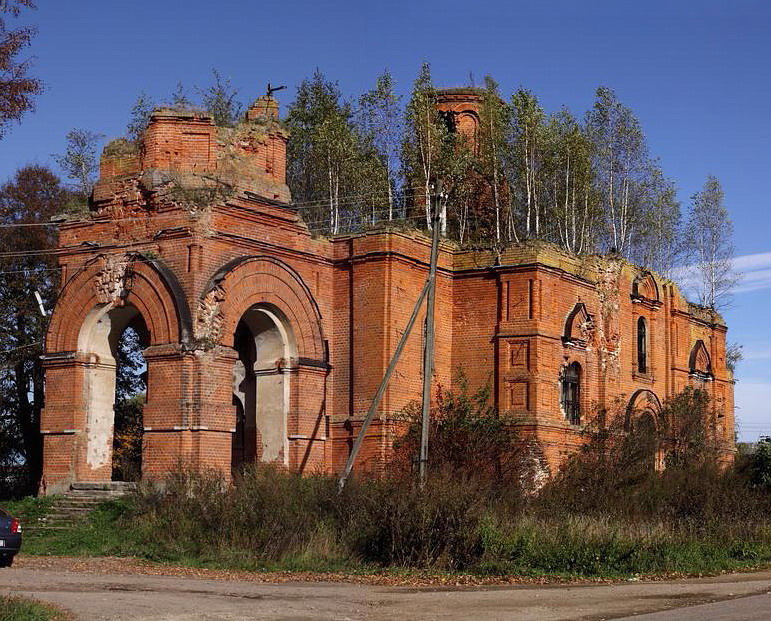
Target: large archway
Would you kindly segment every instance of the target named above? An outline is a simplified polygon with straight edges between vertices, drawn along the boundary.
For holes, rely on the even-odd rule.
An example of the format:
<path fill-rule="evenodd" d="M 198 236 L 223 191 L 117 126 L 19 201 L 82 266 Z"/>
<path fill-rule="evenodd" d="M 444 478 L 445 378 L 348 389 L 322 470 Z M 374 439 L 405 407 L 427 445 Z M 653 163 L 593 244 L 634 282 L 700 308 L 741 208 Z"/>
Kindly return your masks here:
<path fill-rule="evenodd" d="M 112 448 L 116 378 L 115 346 L 121 333 L 133 322 L 143 324 L 141 344 L 146 361 L 146 399 L 142 409 L 142 473 L 164 473 L 194 453 L 196 446 L 182 437 L 190 427 L 188 386 L 184 382 L 184 348 L 192 333 L 190 315 L 182 290 L 172 273 L 158 261 L 137 255 L 101 255 L 93 259 L 71 277 L 62 289 L 50 321 L 44 360 L 46 372 L 45 407 L 41 415 L 41 430 L 44 440 L 42 492 L 53 493 L 65 492 L 74 481 L 110 481 L 113 475 Z"/>
<path fill-rule="evenodd" d="M 290 406 L 292 361 L 297 359 L 296 344 L 288 319 L 277 308 L 264 304 L 257 304 L 248 309 L 239 320 L 234 336 L 234 345 L 238 358 L 234 366 L 233 402 L 236 409 L 236 423 L 232 446 L 232 468 L 237 469 L 246 464 L 258 461 L 288 465 L 288 454 L 287 423 Z"/>
<path fill-rule="evenodd" d="M 81 328 L 78 340 L 78 351 L 86 355 L 88 361 L 84 369 L 84 404 L 86 412 L 86 465 L 91 471 L 102 474 L 101 478 L 110 478 L 118 480 L 137 479 L 141 472 L 141 463 L 132 463 L 135 446 L 126 446 L 126 460 L 114 460 L 116 421 L 116 400 L 129 395 L 121 395 L 118 379 L 121 337 L 130 329 L 136 333 L 141 348 L 149 344 L 149 334 L 145 321 L 137 308 L 129 304 L 119 307 L 106 304 L 96 307 L 88 314 Z M 117 445 L 120 455 L 124 446 L 122 442 Z M 131 434 L 141 433 L 141 429 L 131 429 Z M 123 426 L 124 443 L 128 434 Z"/>
<path fill-rule="evenodd" d="M 229 361 L 226 380 L 221 374 L 218 383 L 227 382 L 231 419 L 233 465 L 237 467 L 246 461 L 277 462 L 297 471 L 318 470 L 330 462 L 327 455 L 328 421 L 326 417 L 326 378 L 329 370 L 328 353 L 322 330 L 321 315 L 316 301 L 300 275 L 292 267 L 273 257 L 245 257 L 230 262 L 215 274 L 201 297 L 195 327 L 197 338 L 218 344 L 220 351 L 231 351 L 235 359 Z M 284 429 L 280 445 L 278 438 L 279 423 L 269 424 L 280 419 Z M 254 433 L 250 430 L 254 419 Z"/>

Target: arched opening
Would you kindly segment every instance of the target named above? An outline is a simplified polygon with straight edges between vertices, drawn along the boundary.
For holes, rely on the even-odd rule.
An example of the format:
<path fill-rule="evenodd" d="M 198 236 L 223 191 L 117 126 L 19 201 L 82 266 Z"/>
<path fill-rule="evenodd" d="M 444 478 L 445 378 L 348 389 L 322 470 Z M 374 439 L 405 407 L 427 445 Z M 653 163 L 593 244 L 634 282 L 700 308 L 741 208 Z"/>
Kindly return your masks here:
<path fill-rule="evenodd" d="M 587 310 L 585 304 L 578 302 L 566 318 L 564 333 L 562 338 L 563 344 L 583 348 L 589 343 L 594 326 L 592 317 Z"/>
<path fill-rule="evenodd" d="M 658 471 L 664 470 L 664 452 L 662 446 L 662 439 L 659 424 L 662 408 L 660 401 L 654 392 L 646 389 L 640 389 L 633 394 L 627 406 L 624 427 L 629 447 L 638 457 L 639 462 Z"/>
<path fill-rule="evenodd" d="M 563 413 L 568 422 L 573 425 L 579 425 L 581 421 L 580 394 L 580 390 L 581 368 L 578 362 L 573 362 L 564 368 L 561 380 L 561 405 Z"/>
<path fill-rule="evenodd" d="M 247 464 L 259 461 L 271 463 L 288 464 L 287 416 L 290 403 L 290 362 L 296 357 L 294 339 L 285 316 L 277 309 L 268 305 L 255 305 L 244 313 L 237 325 L 234 336 L 234 346 L 238 355 L 233 374 L 233 403 L 236 413 L 236 424 L 232 440 L 232 467 L 235 471 Z"/>
<path fill-rule="evenodd" d="M 141 351 L 149 345 L 149 333 L 142 315 L 132 304 L 116 308 L 107 304 L 91 310 L 79 333 L 78 351 L 87 355 L 84 376 L 84 392 L 87 411 L 86 422 L 86 465 L 96 478 L 133 482 L 141 477 L 142 435 L 143 430 L 142 411 L 146 396 L 146 365 Z"/>
<path fill-rule="evenodd" d="M 647 329 L 646 322 L 644 317 L 639 317 L 637 323 L 637 371 L 644 374 L 648 372 L 647 349 Z"/>
<path fill-rule="evenodd" d="M 656 423 L 656 413 L 647 407 L 643 412 L 635 413 L 632 418 L 627 440 L 631 447 L 631 451 L 636 455 L 638 463 L 647 469 L 659 471 L 663 470 L 663 453 L 660 442 L 658 427 Z"/>
<path fill-rule="evenodd" d="M 148 332 L 142 316 L 137 314 L 126 327 L 119 337 L 116 355 L 116 388 L 115 393 L 112 468 L 112 479 L 119 481 L 138 481 L 141 477 L 142 463 L 143 410 L 146 399 L 147 379 L 147 365 L 142 353 L 149 343 Z"/>
<path fill-rule="evenodd" d="M 689 359 L 689 374 L 691 378 L 693 386 L 698 389 L 705 389 L 706 383 L 713 379 L 710 355 L 703 340 L 697 340 L 692 349 Z"/>

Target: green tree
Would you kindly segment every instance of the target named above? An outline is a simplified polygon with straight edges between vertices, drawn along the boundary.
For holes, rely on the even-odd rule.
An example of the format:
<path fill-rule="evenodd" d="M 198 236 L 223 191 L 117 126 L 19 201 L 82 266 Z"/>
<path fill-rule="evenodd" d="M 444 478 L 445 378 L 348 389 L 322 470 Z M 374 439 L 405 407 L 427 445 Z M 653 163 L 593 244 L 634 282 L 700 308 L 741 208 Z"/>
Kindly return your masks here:
<path fill-rule="evenodd" d="M 598 87 L 593 108 L 587 114 L 586 127 L 593 149 L 592 153 L 596 187 L 604 210 L 607 229 L 606 246 L 612 247 L 622 254 L 628 254 L 643 221 L 642 215 L 644 208 L 647 177 L 650 170 L 647 145 L 639 122 L 631 110 L 619 102 L 614 92 L 606 87 Z"/>
<path fill-rule="evenodd" d="M 104 136 L 84 129 L 73 129 L 66 135 L 67 145 L 64 155 L 55 155 L 54 159 L 70 180 L 74 181 L 73 188 L 74 192 L 84 200 L 88 199 L 93 189 L 99 168 L 99 161 L 97 153 L 98 143 Z"/>
<path fill-rule="evenodd" d="M 511 114 L 510 109 L 501 97 L 498 84 L 492 77 L 486 76 L 479 113 L 480 120 L 477 139 L 478 159 L 478 168 L 490 190 L 494 217 L 494 233 L 496 245 L 511 239 L 518 240 L 509 204 L 508 219 L 504 213 L 506 189 L 504 166 L 509 148 L 507 138 L 510 134 L 511 122 Z M 508 222 L 508 226 L 504 228 L 504 217 Z"/>
<path fill-rule="evenodd" d="M 361 135 L 353 121 L 353 112 L 349 103 L 343 101 L 338 85 L 327 80 L 317 69 L 312 78 L 302 82 L 290 107 L 285 121 L 290 131 L 287 178 L 295 201 L 311 204 L 305 209 L 306 219 L 314 228 L 333 234 L 359 226 L 372 217 L 372 211 L 376 209 L 378 197 L 387 195 L 386 182 L 387 176 L 370 137 Z"/>
<path fill-rule="evenodd" d="M 593 170 L 591 162 L 591 147 L 585 132 L 570 111 L 563 107 L 559 112 L 549 115 L 543 130 L 544 156 L 543 175 L 543 190 L 545 209 L 553 228 L 547 236 L 570 252 L 579 253 L 592 252 L 596 242 L 598 223 L 601 215 L 593 188 Z"/>
<path fill-rule="evenodd" d="M 223 78 L 217 69 L 212 69 L 213 82 L 209 86 L 197 89 L 200 97 L 202 107 L 211 114 L 216 125 L 224 127 L 231 127 L 238 123 L 242 113 L 243 106 L 238 100 L 238 91 L 233 87 L 229 78 Z M 189 104 L 183 91 L 180 95 L 179 88 L 177 92 L 185 101 L 185 105 Z"/>
<path fill-rule="evenodd" d="M 767 436 L 762 436 L 759 440 L 756 448 L 750 459 L 750 468 L 752 480 L 754 484 L 767 490 L 771 490 L 771 438 Z"/>
<path fill-rule="evenodd" d="M 524 231 L 526 237 L 539 237 L 541 232 L 541 212 L 539 202 L 539 196 L 541 183 L 541 170 L 543 163 L 543 124 L 545 115 L 535 95 L 527 89 L 520 88 L 512 95 L 513 125 L 513 142 L 510 184 L 524 215 Z"/>
<path fill-rule="evenodd" d="M 188 96 L 185 87 L 181 81 L 177 83 L 177 84 L 171 96 L 171 103 L 173 107 L 184 109 L 191 107 L 193 103 Z"/>
<path fill-rule="evenodd" d="M 402 150 L 402 161 L 406 178 L 410 187 L 410 200 L 413 205 L 424 205 L 427 228 L 431 228 L 430 199 L 433 184 L 444 176 L 455 154 L 447 124 L 437 110 L 437 93 L 432 81 L 430 65 L 424 62 L 413 87 L 411 98 L 406 108 L 405 129 L 405 137 Z"/>
<path fill-rule="evenodd" d="M 363 94 L 359 100 L 359 121 L 362 135 L 372 144 L 385 175 L 385 185 L 387 189 L 388 207 L 388 220 L 394 220 L 396 206 L 395 192 L 399 184 L 398 176 L 399 166 L 398 162 L 401 138 L 403 133 L 403 118 L 401 108 L 401 97 L 396 93 L 394 79 L 389 71 L 385 71 L 377 80 L 374 88 Z"/>
<path fill-rule="evenodd" d="M 17 18 L 23 8 L 34 9 L 36 5 L 30 0 L 5 0 L 0 2 L 0 138 L 2 138 L 10 123 L 21 119 L 24 114 L 34 108 L 34 97 L 42 92 L 43 86 L 40 80 L 30 75 L 31 60 L 18 60 L 19 53 L 28 47 L 37 30 L 33 27 L 25 27 L 13 28 L 9 22 L 9 18 Z"/>
<path fill-rule="evenodd" d="M 686 243 L 693 261 L 698 287 L 699 304 L 714 309 L 724 308 L 731 303 L 732 289 L 737 284 L 739 277 L 733 269 L 733 225 L 728 211 L 724 203 L 724 194 L 719 180 L 714 175 L 709 175 L 701 191 L 693 194 L 686 232 Z"/>
<path fill-rule="evenodd" d="M 663 405 L 660 419 L 663 425 L 662 434 L 667 444 L 666 467 L 692 468 L 714 460 L 718 442 L 714 432 L 715 411 L 711 406 L 708 393 L 704 390 L 686 387 L 683 391 L 669 398 Z"/>
<path fill-rule="evenodd" d="M 11 441 L 2 443 L 13 450 L 0 455 L 0 460 L 6 464 L 23 463 L 30 467 L 32 488 L 40 473 L 41 459 L 40 413 L 43 405 L 43 373 L 40 361 L 48 318 L 41 314 L 35 296 L 36 290 L 41 296 L 45 309 L 50 313 L 55 300 L 58 277 L 55 257 L 38 253 L 56 247 L 56 235 L 53 227 L 0 228 L 0 242 L 6 253 L 13 252 L 19 254 L 4 257 L 0 264 L 0 426 L 0 434 Z M 18 170 L 14 176 L 0 187 L 0 222 L 5 225 L 47 223 L 67 201 L 67 193 L 54 173 L 40 165 L 29 165 Z"/>
<path fill-rule="evenodd" d="M 147 93 L 143 91 L 138 96 L 130 112 L 130 118 L 126 128 L 127 135 L 130 140 L 137 142 L 141 139 L 149 124 L 151 115 L 156 106 L 153 100 Z"/>
<path fill-rule="evenodd" d="M 143 408 L 145 400 L 146 384 L 144 373 L 145 363 L 142 353 L 143 345 L 147 344 L 147 331 L 143 321 L 139 320 L 130 324 L 122 333 L 117 344 L 116 369 L 115 411 L 113 445 L 113 475 L 116 480 L 130 481 L 138 479 L 141 473 L 141 453 L 143 429 Z"/>
<path fill-rule="evenodd" d="M 632 250 L 632 258 L 639 264 L 647 267 L 667 277 L 671 277 L 674 269 L 683 259 L 682 229 L 680 204 L 676 196 L 677 190 L 674 182 L 666 178 L 657 163 L 651 163 L 644 194 L 647 202 L 641 216 L 641 225 L 636 238 L 637 242 Z"/>
<path fill-rule="evenodd" d="M 530 448 L 519 435 L 516 417 L 501 413 L 491 402 L 489 385 L 471 392 L 468 379 L 462 370 L 458 370 L 455 379 L 455 389 L 449 390 L 438 387 L 429 418 L 429 434 L 428 457 L 430 472 L 451 472 L 454 476 L 492 484 L 500 489 L 502 483 L 521 485 L 527 473 L 527 454 Z M 395 443 L 395 465 L 408 471 L 417 460 L 420 450 L 422 419 L 421 403 L 416 402 L 408 405 L 399 415 L 408 426 L 405 435 Z"/>

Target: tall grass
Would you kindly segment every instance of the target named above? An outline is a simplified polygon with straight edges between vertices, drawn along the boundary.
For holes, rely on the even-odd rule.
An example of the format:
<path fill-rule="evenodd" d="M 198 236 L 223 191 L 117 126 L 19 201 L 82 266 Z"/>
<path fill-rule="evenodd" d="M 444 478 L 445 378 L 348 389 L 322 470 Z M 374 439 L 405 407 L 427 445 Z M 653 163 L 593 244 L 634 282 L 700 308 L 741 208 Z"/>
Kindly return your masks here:
<path fill-rule="evenodd" d="M 417 429 L 410 429 L 398 449 L 388 477 L 351 481 L 340 495 L 335 477 L 322 475 L 301 476 L 271 465 L 253 465 L 231 481 L 215 473 L 178 471 L 162 481 L 143 482 L 125 502 L 105 506 L 77 531 L 35 546 L 61 552 L 133 554 L 155 559 L 228 567 L 363 571 L 398 568 L 492 574 L 583 576 L 626 576 L 644 574 L 699 574 L 771 564 L 771 448 L 719 468 L 713 448 L 700 438 L 667 432 L 673 446 L 666 470 L 656 471 L 654 455 L 663 442 L 643 436 L 625 421 L 620 429 L 606 419 L 597 429 L 587 429 L 586 446 L 543 486 L 534 491 L 533 465 L 542 463 L 494 411 L 487 407 L 481 394 L 473 397 L 445 395 L 432 422 L 430 475 L 424 488 L 419 486 L 411 467 Z M 704 416 L 705 399 L 690 393 L 665 405 L 665 417 Z"/>

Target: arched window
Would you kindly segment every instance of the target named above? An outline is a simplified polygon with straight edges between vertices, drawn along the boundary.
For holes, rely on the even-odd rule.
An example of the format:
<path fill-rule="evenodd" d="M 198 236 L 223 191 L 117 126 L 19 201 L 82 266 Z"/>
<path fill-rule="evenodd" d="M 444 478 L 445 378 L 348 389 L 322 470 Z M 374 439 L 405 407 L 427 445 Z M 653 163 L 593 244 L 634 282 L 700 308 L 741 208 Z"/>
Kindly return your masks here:
<path fill-rule="evenodd" d="M 566 418 L 571 424 L 576 425 L 580 424 L 581 419 L 580 406 L 580 379 L 581 371 L 580 366 L 577 362 L 573 362 L 564 369 L 561 381 L 561 403 L 564 414 Z"/>
<path fill-rule="evenodd" d="M 647 328 L 645 319 L 643 317 L 639 317 L 637 324 L 637 365 L 639 373 L 647 373 L 648 369 L 647 358 Z"/>

